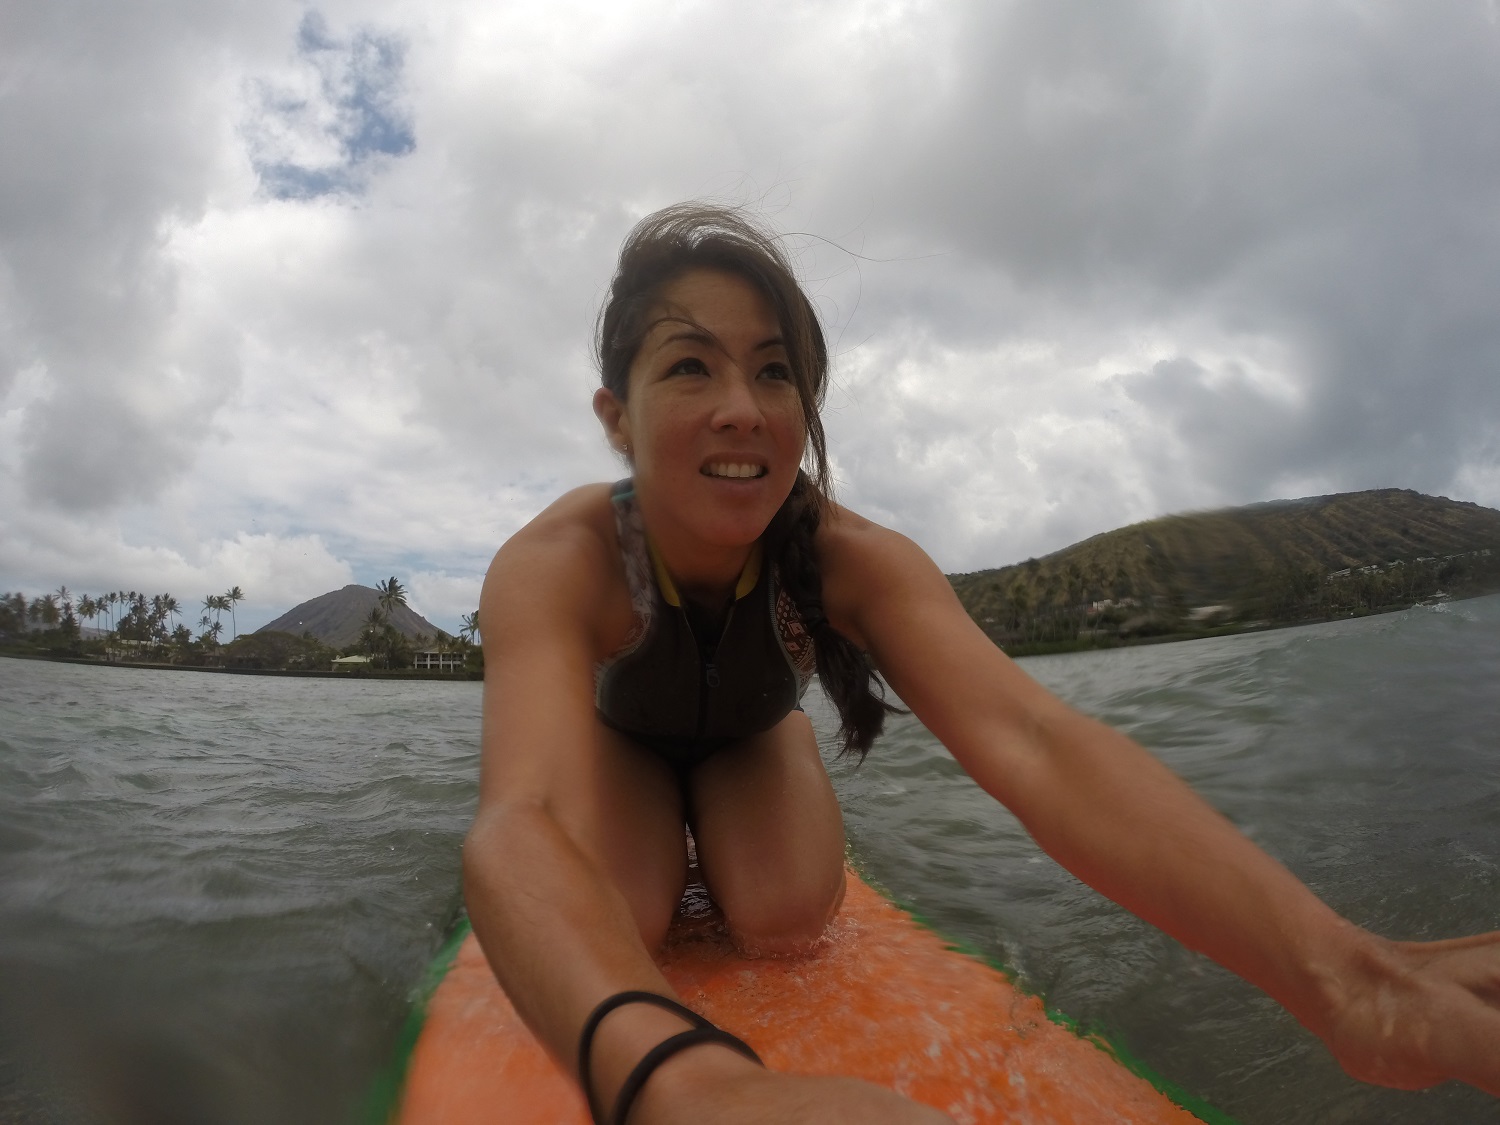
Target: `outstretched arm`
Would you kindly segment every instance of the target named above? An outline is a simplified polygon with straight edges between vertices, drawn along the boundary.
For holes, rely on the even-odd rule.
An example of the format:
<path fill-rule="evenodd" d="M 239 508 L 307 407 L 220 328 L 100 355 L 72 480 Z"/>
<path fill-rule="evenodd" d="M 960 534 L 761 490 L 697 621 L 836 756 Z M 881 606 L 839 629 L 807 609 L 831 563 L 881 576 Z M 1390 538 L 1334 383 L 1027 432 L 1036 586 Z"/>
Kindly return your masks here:
<path fill-rule="evenodd" d="M 1367 1081 L 1413 1089 L 1454 1077 L 1500 1094 L 1500 933 L 1441 943 L 1394 943 L 1379 938 L 1342 919 L 1133 740 L 1061 703 L 1000 652 L 969 619 L 947 581 L 926 556 L 905 538 L 842 512 L 825 535 L 825 605 L 834 624 L 868 649 L 895 690 L 983 788 L 1013 811 L 1040 846 L 1080 879 L 1197 951 L 1204 953 L 1269 993 L 1325 1041 L 1348 1072 Z"/>
<path fill-rule="evenodd" d="M 600 595 L 598 548 L 586 527 L 545 518 L 501 549 L 487 578 L 480 611 L 486 653 L 480 805 L 464 846 L 464 891 L 474 931 L 517 1012 L 561 1064 L 572 1069 L 580 1027 L 597 1002 L 616 992 L 635 989 L 672 995 L 646 947 L 636 915 L 625 894 L 585 846 L 574 811 L 591 788 L 602 782 L 591 694 L 594 623 L 607 616 Z M 667 1011 L 633 1004 L 612 1014 L 599 1028 L 591 1084 L 606 1104 L 641 1054 L 687 1025 Z"/>

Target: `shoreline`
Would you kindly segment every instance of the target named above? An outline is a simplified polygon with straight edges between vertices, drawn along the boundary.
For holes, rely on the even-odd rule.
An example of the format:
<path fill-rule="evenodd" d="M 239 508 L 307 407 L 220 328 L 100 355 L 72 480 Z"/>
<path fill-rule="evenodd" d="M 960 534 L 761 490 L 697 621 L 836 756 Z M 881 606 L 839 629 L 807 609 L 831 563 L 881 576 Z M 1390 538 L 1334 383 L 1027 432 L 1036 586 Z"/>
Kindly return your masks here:
<path fill-rule="evenodd" d="M 482 675 L 414 670 L 385 670 L 335 671 L 316 669 L 273 669 L 176 664 L 159 662 L 111 661 L 79 656 L 65 656 L 0 650 L 0 658 L 8 658 L 63 663 L 104 668 L 156 670 L 237 675 L 355 680 L 437 680 L 455 682 L 468 682 L 482 680 Z"/>
<path fill-rule="evenodd" d="M 1199 640 L 1323 624 L 1400 612 L 1424 606 L 1447 604 L 1490 596 L 1496 591 L 1482 591 L 1475 593 L 1456 595 L 1438 602 L 1423 601 L 1386 605 L 1374 609 L 1286 621 L 1264 621 L 1242 624 L 1228 624 L 1207 629 L 1182 631 L 1125 639 L 1113 637 L 1026 642 L 1009 646 L 994 642 L 1011 658 L 1112 650 L 1132 647 Z"/>
<path fill-rule="evenodd" d="M 1011 659 L 1099 651 L 1191 641 L 1344 621 L 1399 612 L 1431 604 L 1448 604 L 1492 595 L 1494 590 L 1456 596 L 1439 603 L 1416 602 L 1387 605 L 1375 609 L 1290 621 L 1237 624 L 1124 639 L 1119 636 L 1030 642 L 1007 646 L 989 637 Z M 0 649 L 0 657 L 90 666 L 237 675 L 355 680 L 428 680 L 458 682 L 482 682 L 483 671 L 458 673 L 410 670 L 382 670 L 336 671 L 319 669 L 274 669 L 195 665 L 137 661 L 111 661 L 82 656 L 70 656 Z"/>

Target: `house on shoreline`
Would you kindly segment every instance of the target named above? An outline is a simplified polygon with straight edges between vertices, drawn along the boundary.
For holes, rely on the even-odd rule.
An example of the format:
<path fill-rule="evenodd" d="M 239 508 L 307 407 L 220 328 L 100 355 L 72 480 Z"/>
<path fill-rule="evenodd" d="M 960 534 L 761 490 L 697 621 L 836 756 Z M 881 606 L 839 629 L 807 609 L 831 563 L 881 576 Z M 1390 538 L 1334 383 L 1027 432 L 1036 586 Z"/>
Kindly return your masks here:
<path fill-rule="evenodd" d="M 413 653 L 413 668 L 420 671 L 434 671 L 458 673 L 465 671 L 465 658 L 462 652 L 434 649 L 429 649 Z"/>

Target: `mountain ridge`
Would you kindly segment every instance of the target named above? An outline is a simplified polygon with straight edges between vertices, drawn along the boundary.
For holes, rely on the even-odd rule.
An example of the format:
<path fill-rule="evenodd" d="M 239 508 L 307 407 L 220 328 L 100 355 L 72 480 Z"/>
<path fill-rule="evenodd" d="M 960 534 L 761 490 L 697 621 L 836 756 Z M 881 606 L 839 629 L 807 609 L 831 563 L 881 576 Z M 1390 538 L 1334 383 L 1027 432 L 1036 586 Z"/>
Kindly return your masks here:
<path fill-rule="evenodd" d="M 370 611 L 380 605 L 380 593 L 376 589 L 356 584 L 350 584 L 302 602 L 254 632 L 260 633 L 278 631 L 298 636 L 308 633 L 334 648 L 342 649 L 357 644 L 367 624 Z M 406 605 L 396 605 L 388 615 L 388 621 L 398 632 L 412 639 L 425 636 L 432 641 L 449 635 Z"/>
<path fill-rule="evenodd" d="M 1136 631 L 1171 633 L 1211 617 L 1221 622 L 1288 623 L 1390 608 L 1436 593 L 1445 584 L 1471 592 L 1500 587 L 1500 510 L 1403 489 L 1379 489 L 1263 502 L 1238 507 L 1166 515 L 1092 536 L 1051 554 L 1003 567 L 947 576 L 967 611 L 998 644 L 1076 641 L 1085 629 L 1097 638 L 1102 623 L 1117 636 Z"/>

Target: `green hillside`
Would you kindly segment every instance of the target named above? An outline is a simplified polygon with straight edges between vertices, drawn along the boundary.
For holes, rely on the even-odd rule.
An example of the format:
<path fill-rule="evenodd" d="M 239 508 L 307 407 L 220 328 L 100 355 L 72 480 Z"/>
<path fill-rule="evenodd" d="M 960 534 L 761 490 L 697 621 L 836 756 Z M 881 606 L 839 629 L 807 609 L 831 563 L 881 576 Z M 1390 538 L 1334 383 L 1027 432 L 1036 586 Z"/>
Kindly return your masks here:
<path fill-rule="evenodd" d="M 964 606 L 987 633 L 1010 651 L 1116 643 L 1152 637 L 1308 621 L 1402 607 L 1439 594 L 1460 596 L 1500 589 L 1500 511 L 1407 490 L 1386 489 L 1256 504 L 1232 509 L 1168 516 L 1098 535 L 1043 558 L 997 569 L 949 576 Z"/>

